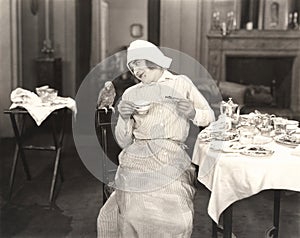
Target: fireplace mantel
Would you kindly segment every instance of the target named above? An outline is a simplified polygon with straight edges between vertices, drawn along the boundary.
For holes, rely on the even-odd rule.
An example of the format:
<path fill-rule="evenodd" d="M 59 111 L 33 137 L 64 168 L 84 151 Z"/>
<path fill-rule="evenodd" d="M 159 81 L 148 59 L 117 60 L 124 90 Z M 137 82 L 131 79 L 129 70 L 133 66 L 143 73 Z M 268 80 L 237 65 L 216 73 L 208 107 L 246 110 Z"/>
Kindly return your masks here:
<path fill-rule="evenodd" d="M 208 57 L 208 70 L 211 75 L 217 82 L 226 81 L 226 57 L 274 57 L 278 58 L 283 57 L 291 57 L 294 59 L 293 64 L 291 86 L 291 110 L 300 115 L 300 31 L 266 31 L 252 30 L 254 31 L 239 30 L 223 37 L 219 32 L 210 32 L 207 37 L 208 37 L 209 54 Z"/>

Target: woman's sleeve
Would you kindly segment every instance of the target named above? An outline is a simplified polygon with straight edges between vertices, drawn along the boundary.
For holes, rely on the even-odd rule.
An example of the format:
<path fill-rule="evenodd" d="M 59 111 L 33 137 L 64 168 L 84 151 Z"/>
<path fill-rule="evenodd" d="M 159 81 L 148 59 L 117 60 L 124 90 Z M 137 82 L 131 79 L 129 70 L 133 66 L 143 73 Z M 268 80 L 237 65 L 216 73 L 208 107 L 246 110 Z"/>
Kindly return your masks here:
<path fill-rule="evenodd" d="M 133 132 L 134 120 L 132 119 L 125 120 L 119 115 L 116 127 L 115 128 L 115 133 L 116 139 L 118 143 L 121 148 L 124 148 L 129 145 L 132 144 L 133 140 Z M 128 100 L 124 94 L 123 93 L 122 100 Z"/>
<path fill-rule="evenodd" d="M 214 112 L 209 105 L 209 104 L 205 98 L 193 83 L 189 78 L 185 76 L 184 79 L 187 84 L 188 84 L 187 89 L 187 98 L 192 101 L 196 112 L 194 119 L 192 119 L 193 123 L 198 126 L 208 126 L 211 122 L 215 121 L 215 117 Z"/>

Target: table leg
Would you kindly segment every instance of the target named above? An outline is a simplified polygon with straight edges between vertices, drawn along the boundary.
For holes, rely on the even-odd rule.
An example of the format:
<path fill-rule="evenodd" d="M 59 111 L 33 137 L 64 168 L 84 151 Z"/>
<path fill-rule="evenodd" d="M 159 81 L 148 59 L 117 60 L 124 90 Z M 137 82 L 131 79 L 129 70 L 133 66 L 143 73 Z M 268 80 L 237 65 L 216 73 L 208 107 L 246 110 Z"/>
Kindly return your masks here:
<path fill-rule="evenodd" d="M 14 114 L 10 114 L 10 117 L 14 132 L 16 141 L 18 146 L 18 148 L 22 161 L 24 170 L 28 180 L 31 180 L 31 177 L 29 169 L 27 162 L 25 158 L 25 155 L 23 149 L 21 135 L 18 128 L 16 121 L 15 116 Z M 23 129 L 24 123 L 22 125 L 22 131 L 23 133 Z M 18 155 L 16 158 L 17 161 L 18 157 Z M 22 120 L 24 121 L 24 119 Z"/>
<path fill-rule="evenodd" d="M 55 118 L 52 117 L 52 134 L 53 140 L 55 147 L 57 153 L 58 148 L 62 148 L 64 133 L 64 123 L 65 113 L 63 116 L 63 123 L 61 129 L 60 127 L 59 138 L 57 138 L 58 136 L 57 136 L 58 134 L 55 121 Z M 58 167 L 58 168 L 61 180 L 63 183 L 64 179 L 63 174 L 61 166 Z"/>
<path fill-rule="evenodd" d="M 19 149 L 18 145 L 15 146 L 15 150 L 14 154 L 12 167 L 11 172 L 9 186 L 9 193 L 8 200 L 10 200 L 11 199 L 12 191 L 13 186 L 14 182 L 15 175 L 17 163 L 19 155 Z"/>
<path fill-rule="evenodd" d="M 217 236 L 218 229 L 217 225 L 212 219 L 212 238 L 217 238 L 218 234 Z"/>
<path fill-rule="evenodd" d="M 52 125 L 52 135 L 54 144 L 56 149 L 57 149 L 59 145 L 58 146 L 57 132 L 55 123 L 55 119 L 53 115 L 51 119 Z"/>
<path fill-rule="evenodd" d="M 64 180 L 62 169 L 60 165 L 60 158 L 62 150 L 64 136 L 65 130 L 65 124 L 66 110 L 63 111 L 62 125 L 59 131 L 59 139 L 57 136 L 58 134 L 54 116 L 53 118 L 52 116 L 52 133 L 53 139 L 55 146 L 56 150 L 56 154 L 54 168 L 51 185 L 49 200 L 50 203 L 52 203 L 54 195 L 55 188 L 57 177 L 57 173 L 59 173 L 61 178 L 62 183 Z"/>
<path fill-rule="evenodd" d="M 62 126 L 60 132 L 59 141 L 59 145 L 62 149 L 63 147 L 63 143 L 65 132 L 66 121 L 67 109 L 64 109 L 62 115 L 63 113 L 62 118 L 63 116 L 62 121 Z M 62 170 L 62 166 L 59 166 L 59 170 L 60 176 L 62 183 L 64 180 L 63 172 Z"/>
<path fill-rule="evenodd" d="M 273 210 L 274 208 L 273 215 L 273 226 L 270 228 L 266 230 L 265 235 L 266 238 L 278 238 L 279 234 L 279 228 L 280 210 L 280 205 L 281 191 L 279 190 L 274 190 L 274 205 Z"/>
<path fill-rule="evenodd" d="M 50 204 L 53 201 L 54 191 L 56 183 L 57 177 L 57 173 L 59 165 L 60 159 L 61 148 L 58 148 L 56 154 L 54 169 L 53 174 L 51 186 L 49 200 Z"/>
<path fill-rule="evenodd" d="M 223 238 L 231 238 L 232 236 L 232 205 L 230 205 L 223 213 L 223 221 L 224 225 Z"/>
<path fill-rule="evenodd" d="M 279 225 L 280 209 L 280 200 L 281 194 L 280 190 L 275 190 L 274 193 L 274 209 L 273 220 L 273 224 L 275 228 L 274 234 L 273 236 L 274 238 L 278 238 L 279 230 Z"/>

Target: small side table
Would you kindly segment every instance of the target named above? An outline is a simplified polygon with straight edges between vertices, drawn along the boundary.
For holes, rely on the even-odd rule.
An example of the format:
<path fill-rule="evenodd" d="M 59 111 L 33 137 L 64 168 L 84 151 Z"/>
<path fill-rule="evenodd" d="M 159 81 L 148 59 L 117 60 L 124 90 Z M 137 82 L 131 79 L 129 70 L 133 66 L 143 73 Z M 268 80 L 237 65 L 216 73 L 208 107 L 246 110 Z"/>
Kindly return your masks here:
<path fill-rule="evenodd" d="M 63 176 L 62 169 L 60 165 L 60 159 L 63 146 L 63 141 L 65 130 L 65 120 L 66 116 L 67 108 L 62 108 L 52 112 L 46 120 L 47 121 L 51 122 L 51 131 L 53 139 L 53 144 L 47 146 L 25 145 L 24 142 L 24 128 L 25 122 L 27 117 L 30 117 L 28 111 L 22 108 L 18 108 L 10 110 L 5 110 L 4 113 L 9 115 L 12 125 L 16 142 L 16 144 L 11 171 L 9 185 L 9 200 L 10 200 L 12 193 L 16 172 L 16 167 L 20 156 L 26 176 L 28 180 L 31 180 L 31 177 L 28 165 L 25 156 L 24 150 L 32 150 L 51 151 L 55 151 L 55 160 L 53 173 L 51 185 L 49 198 L 49 202 L 53 203 L 54 193 L 57 177 L 57 173 L 59 172 L 62 182 L 64 181 Z M 60 113 L 62 116 L 62 121 L 60 129 L 57 125 L 57 121 Z M 18 116 L 20 116 L 20 121 L 19 126 L 16 119 L 17 115 Z"/>

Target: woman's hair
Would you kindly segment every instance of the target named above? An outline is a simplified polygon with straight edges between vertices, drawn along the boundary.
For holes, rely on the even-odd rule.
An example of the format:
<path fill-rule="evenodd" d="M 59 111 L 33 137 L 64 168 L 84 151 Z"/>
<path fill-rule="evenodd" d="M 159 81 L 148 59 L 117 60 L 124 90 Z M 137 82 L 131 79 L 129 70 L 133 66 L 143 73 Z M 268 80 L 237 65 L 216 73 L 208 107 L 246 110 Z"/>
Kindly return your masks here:
<path fill-rule="evenodd" d="M 146 60 L 145 61 L 148 68 L 155 69 L 156 68 L 161 69 L 162 67 L 150 61 Z"/>
<path fill-rule="evenodd" d="M 162 67 L 150 61 L 146 60 L 145 59 L 146 66 L 151 69 L 161 69 Z M 133 60 L 135 61 L 132 61 L 133 64 L 136 60 Z M 129 66 L 130 68 L 130 63 Z"/>

